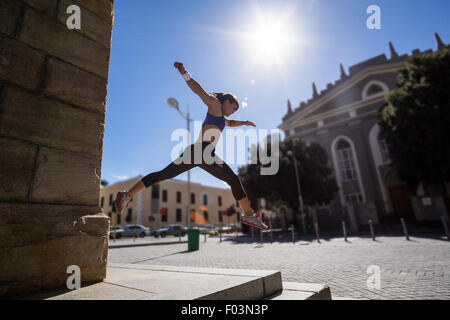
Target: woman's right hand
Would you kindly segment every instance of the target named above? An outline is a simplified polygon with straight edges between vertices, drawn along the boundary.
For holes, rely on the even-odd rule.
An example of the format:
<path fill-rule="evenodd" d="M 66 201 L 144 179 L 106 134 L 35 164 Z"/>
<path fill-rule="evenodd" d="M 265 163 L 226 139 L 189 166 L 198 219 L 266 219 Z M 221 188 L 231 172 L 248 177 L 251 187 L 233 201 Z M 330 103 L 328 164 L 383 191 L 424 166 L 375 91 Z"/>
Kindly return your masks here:
<path fill-rule="evenodd" d="M 184 67 L 183 63 L 179 62 L 175 62 L 174 64 L 175 68 L 177 68 L 180 73 L 181 74 L 187 73 L 186 72 L 186 71 Z"/>

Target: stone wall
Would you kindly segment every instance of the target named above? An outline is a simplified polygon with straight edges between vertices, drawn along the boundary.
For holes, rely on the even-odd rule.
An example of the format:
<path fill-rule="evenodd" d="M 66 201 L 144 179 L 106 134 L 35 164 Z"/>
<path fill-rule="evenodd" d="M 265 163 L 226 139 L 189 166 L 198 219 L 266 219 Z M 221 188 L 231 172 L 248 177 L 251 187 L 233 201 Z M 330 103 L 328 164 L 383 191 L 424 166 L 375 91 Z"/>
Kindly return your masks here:
<path fill-rule="evenodd" d="M 0 0 L 0 288 L 0 296 L 9 296 L 52 288 L 66 286 L 68 265 L 80 266 L 82 283 L 103 280 L 106 276 L 109 218 L 101 213 L 99 206 L 99 196 L 106 104 L 107 86 L 113 18 L 113 0 Z M 79 5 L 81 12 L 81 30 L 69 30 L 66 25 L 68 5 Z"/>

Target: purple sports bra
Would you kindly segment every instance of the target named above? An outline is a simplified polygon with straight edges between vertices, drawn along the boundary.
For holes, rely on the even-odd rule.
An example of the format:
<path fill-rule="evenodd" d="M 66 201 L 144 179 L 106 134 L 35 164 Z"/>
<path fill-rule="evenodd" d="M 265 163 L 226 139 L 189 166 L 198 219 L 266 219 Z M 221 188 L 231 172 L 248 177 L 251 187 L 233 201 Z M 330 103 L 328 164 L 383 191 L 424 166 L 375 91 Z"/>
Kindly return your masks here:
<path fill-rule="evenodd" d="M 202 125 L 203 128 L 206 125 L 213 125 L 217 126 L 220 130 L 222 132 L 225 126 L 225 118 L 224 116 L 220 116 L 220 117 L 212 115 L 209 113 L 207 113 L 206 117 Z"/>

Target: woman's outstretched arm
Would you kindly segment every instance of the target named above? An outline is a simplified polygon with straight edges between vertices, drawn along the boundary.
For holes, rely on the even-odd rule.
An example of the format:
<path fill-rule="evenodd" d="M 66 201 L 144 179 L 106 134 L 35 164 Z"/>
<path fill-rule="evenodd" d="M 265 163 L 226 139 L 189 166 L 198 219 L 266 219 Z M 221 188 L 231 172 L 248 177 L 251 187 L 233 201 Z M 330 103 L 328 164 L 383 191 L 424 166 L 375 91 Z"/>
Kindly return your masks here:
<path fill-rule="evenodd" d="M 230 120 L 226 119 L 226 126 L 231 127 L 235 127 L 242 126 L 246 125 L 256 127 L 256 126 L 253 122 L 249 121 L 244 121 Z"/>
<path fill-rule="evenodd" d="M 190 78 L 186 82 L 193 92 L 197 94 L 208 107 L 214 106 L 221 103 L 216 99 L 216 98 L 205 91 L 197 81 L 193 79 L 190 75 L 185 69 L 183 63 L 177 62 L 174 63 L 175 68 L 177 68 L 181 75 L 184 77 L 188 74 L 187 78 Z"/>

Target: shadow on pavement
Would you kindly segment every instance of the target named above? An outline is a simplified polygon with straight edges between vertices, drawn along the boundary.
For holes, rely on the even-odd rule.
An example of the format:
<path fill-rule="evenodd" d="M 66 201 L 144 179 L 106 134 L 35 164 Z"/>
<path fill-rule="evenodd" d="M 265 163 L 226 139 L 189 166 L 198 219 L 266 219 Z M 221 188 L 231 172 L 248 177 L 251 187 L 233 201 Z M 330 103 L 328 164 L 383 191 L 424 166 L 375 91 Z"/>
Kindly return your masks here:
<path fill-rule="evenodd" d="M 372 240 L 372 235 L 349 235 L 346 237 L 350 238 L 370 241 L 378 243 L 388 243 L 390 238 L 404 238 L 404 241 L 414 243 L 421 243 L 420 239 L 436 240 L 449 242 L 445 235 L 439 234 L 409 234 L 410 239 L 406 240 L 405 236 L 402 234 L 391 235 L 393 234 L 377 234 L 375 240 Z M 261 244 L 261 240 L 259 235 L 253 237 L 249 235 L 240 235 L 237 237 L 231 237 L 221 240 L 224 242 L 235 244 L 245 243 L 248 244 Z M 275 236 L 271 239 L 270 235 L 264 235 L 263 240 L 263 244 L 277 243 L 281 244 L 293 243 L 291 234 L 285 234 L 283 235 Z M 315 236 L 307 235 L 296 235 L 294 239 L 296 244 L 302 245 L 306 245 L 314 243 L 318 243 Z M 343 235 L 322 235 L 319 243 L 342 240 L 343 243 L 352 244 L 353 242 L 349 240 L 345 241 Z M 383 241 L 379 239 L 383 237 Z"/>
<path fill-rule="evenodd" d="M 142 260 L 132 262 L 129 264 L 137 264 L 143 262 L 154 260 L 161 258 L 170 256 L 180 254 L 190 253 L 190 251 L 186 250 L 185 251 L 177 252 L 160 256 L 150 258 Z"/>

